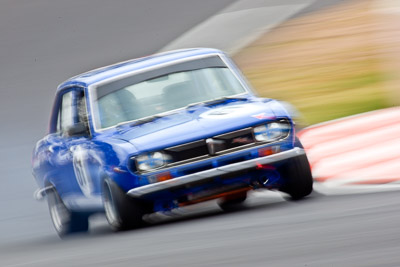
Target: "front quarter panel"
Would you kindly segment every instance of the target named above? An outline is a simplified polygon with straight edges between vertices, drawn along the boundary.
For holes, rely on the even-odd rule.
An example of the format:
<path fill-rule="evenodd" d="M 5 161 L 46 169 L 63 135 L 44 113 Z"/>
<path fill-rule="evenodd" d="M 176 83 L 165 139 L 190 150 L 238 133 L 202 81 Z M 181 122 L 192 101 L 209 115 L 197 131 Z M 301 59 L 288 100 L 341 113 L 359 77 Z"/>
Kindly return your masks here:
<path fill-rule="evenodd" d="M 115 138 L 106 135 L 104 136 L 99 136 L 93 141 L 101 152 L 103 156 L 101 164 L 99 168 L 101 171 L 98 184 L 99 186 L 99 191 L 101 191 L 101 184 L 105 178 L 109 178 L 115 181 L 123 190 L 127 191 L 132 188 L 138 186 L 139 182 L 136 176 L 131 173 L 129 169 L 129 155 L 137 153 L 136 148 L 130 143 L 126 141 Z"/>

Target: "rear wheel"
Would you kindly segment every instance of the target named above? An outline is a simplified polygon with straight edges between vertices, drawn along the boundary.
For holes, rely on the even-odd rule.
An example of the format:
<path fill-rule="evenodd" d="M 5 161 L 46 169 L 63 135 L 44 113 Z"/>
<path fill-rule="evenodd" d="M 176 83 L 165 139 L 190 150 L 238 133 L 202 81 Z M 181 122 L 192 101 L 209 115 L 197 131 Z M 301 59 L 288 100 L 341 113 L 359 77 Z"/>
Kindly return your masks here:
<path fill-rule="evenodd" d="M 286 183 L 282 186 L 280 190 L 290 195 L 293 200 L 298 200 L 308 195 L 312 192 L 313 186 L 313 178 L 311 172 L 310 166 L 306 155 L 302 155 L 292 159 L 283 167 L 281 172 L 286 179 Z"/>
<path fill-rule="evenodd" d="M 75 233 L 83 232 L 87 232 L 89 226 L 88 219 L 88 215 L 76 212 L 70 211 L 66 206 L 59 195 L 56 189 L 54 187 L 47 192 L 48 205 L 51 218 L 56 231 L 60 237 Z"/>
<path fill-rule="evenodd" d="M 222 210 L 227 211 L 234 211 L 239 209 L 243 207 L 243 204 L 247 197 L 247 192 L 240 192 L 242 193 L 232 194 L 234 195 L 229 195 L 219 200 L 218 204 Z"/>
<path fill-rule="evenodd" d="M 145 214 L 150 212 L 150 208 L 148 204 L 142 201 L 128 197 L 126 194 L 116 183 L 109 179 L 105 179 L 103 186 L 103 200 L 106 217 L 113 230 L 117 231 L 126 230 L 137 228 L 144 225 L 144 222 L 142 218 Z"/>

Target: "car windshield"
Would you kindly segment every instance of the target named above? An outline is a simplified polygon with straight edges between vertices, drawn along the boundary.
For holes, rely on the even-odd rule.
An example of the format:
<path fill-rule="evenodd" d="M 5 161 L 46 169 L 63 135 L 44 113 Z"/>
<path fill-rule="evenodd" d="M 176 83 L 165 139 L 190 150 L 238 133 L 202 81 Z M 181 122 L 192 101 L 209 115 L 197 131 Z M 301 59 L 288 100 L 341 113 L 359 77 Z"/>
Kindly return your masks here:
<path fill-rule="evenodd" d="M 179 71 L 168 73 L 152 78 L 137 82 L 138 78 L 133 79 L 119 83 L 118 81 L 108 86 L 96 88 L 96 94 L 93 111 L 95 125 L 97 129 L 108 128 L 126 122 L 134 121 L 143 118 L 185 107 L 191 104 L 208 101 L 228 96 L 237 95 L 246 92 L 243 86 L 229 68 L 218 65 L 196 69 Z M 140 80 L 147 77 L 139 77 Z"/>

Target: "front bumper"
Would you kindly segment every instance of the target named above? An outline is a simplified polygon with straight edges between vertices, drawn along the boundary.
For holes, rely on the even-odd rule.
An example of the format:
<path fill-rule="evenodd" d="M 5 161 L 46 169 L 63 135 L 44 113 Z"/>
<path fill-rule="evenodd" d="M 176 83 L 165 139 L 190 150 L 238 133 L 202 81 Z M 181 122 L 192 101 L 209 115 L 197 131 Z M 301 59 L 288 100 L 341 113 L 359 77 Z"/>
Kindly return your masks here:
<path fill-rule="evenodd" d="M 136 198 L 145 198 L 153 194 L 167 190 L 170 190 L 199 183 L 204 182 L 216 177 L 228 177 L 233 174 L 257 168 L 257 166 L 262 165 L 270 164 L 274 163 L 305 154 L 304 149 L 296 147 L 293 149 L 267 156 L 231 164 L 195 173 L 152 184 L 142 186 L 132 189 L 127 192 L 128 196 Z"/>

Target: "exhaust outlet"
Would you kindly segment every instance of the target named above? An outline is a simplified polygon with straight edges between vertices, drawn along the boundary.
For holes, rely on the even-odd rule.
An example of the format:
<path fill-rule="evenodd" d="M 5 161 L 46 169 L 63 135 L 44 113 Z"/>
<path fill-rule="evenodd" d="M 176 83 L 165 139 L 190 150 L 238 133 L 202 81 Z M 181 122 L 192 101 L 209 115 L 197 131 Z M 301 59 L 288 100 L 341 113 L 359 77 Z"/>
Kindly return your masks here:
<path fill-rule="evenodd" d="M 258 179 L 259 181 L 259 182 L 262 186 L 266 187 L 268 182 L 269 182 L 269 178 L 266 176 L 262 176 Z"/>

